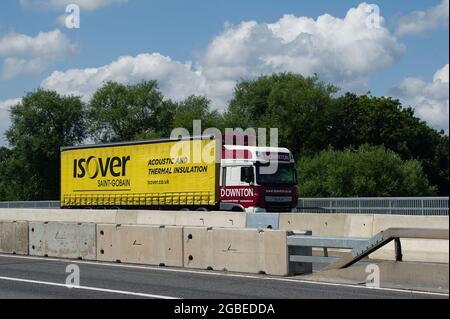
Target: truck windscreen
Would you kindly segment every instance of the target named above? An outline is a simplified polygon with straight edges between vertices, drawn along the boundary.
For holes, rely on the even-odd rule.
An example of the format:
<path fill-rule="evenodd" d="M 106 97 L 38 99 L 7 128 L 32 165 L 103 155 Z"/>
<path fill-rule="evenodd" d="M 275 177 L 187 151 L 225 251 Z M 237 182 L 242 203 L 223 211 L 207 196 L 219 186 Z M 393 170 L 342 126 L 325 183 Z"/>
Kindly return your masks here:
<path fill-rule="evenodd" d="M 297 184 L 296 172 L 294 164 L 278 164 L 278 167 L 275 173 L 271 174 L 263 174 L 262 166 L 269 166 L 262 164 L 258 164 L 256 169 L 257 173 L 257 183 L 260 185 L 274 185 L 272 184 L 281 185 L 289 185 L 289 186 Z"/>

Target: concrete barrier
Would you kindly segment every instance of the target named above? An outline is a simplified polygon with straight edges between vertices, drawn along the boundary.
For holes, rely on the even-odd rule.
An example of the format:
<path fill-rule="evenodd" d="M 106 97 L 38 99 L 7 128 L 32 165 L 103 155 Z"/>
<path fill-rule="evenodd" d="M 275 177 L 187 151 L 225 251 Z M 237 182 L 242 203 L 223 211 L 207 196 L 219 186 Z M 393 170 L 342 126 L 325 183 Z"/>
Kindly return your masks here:
<path fill-rule="evenodd" d="M 95 224 L 79 223 L 40 222 L 29 222 L 29 254 L 33 256 L 40 256 L 55 257 L 73 259 L 77 259 L 96 260 L 96 233 Z"/>
<path fill-rule="evenodd" d="M 8 221 L 55 222 L 69 223 L 74 222 L 105 224 L 115 224 L 158 225 L 196 226 L 234 228 L 259 227 L 268 223 L 260 217 L 248 216 L 244 213 L 236 212 L 147 211 L 109 210 L 71 210 L 49 209 L 0 209 L 0 220 Z M 448 228 L 449 222 L 448 216 L 413 216 L 361 214 L 324 214 L 284 213 L 279 215 L 279 221 L 278 228 L 282 230 L 311 230 L 317 236 L 358 237 L 370 237 L 382 230 L 392 227 L 415 227 Z M 449 256 L 448 241 L 418 240 L 411 240 L 403 239 L 404 259 L 408 261 L 421 261 L 448 262 Z M 374 258 L 393 259 L 393 244 L 391 244 L 370 256 Z M 277 214 L 265 214 L 271 218 Z M 269 223 L 275 223 L 275 219 Z"/>
<path fill-rule="evenodd" d="M 449 265 L 441 263 L 403 262 L 386 261 L 378 262 L 377 260 L 376 264 L 379 268 L 380 282 L 380 288 L 389 288 L 409 290 L 428 291 L 448 294 L 449 290 Z M 303 280 L 330 282 L 344 284 L 360 285 L 366 282 L 369 274 L 367 268 L 368 262 L 361 262 L 347 268 L 341 269 L 323 270 L 307 276 L 302 277 Z"/>
<path fill-rule="evenodd" d="M 245 228 L 246 222 L 246 214 L 239 212 L 178 212 L 175 214 L 176 218 L 176 225 L 189 226 L 196 226 L 232 228 Z"/>
<path fill-rule="evenodd" d="M 279 228 L 279 223 L 280 213 L 247 213 L 246 216 L 246 228 L 267 229 L 271 229 L 278 230 Z"/>
<path fill-rule="evenodd" d="M 246 228 L 246 214 L 239 212 L 208 212 L 186 211 L 160 211 L 128 210 L 100 210 L 36 209 L 0 209 L 0 220 L 11 221 L 19 220 L 24 221 L 59 222 L 73 222 L 110 224 L 161 225 L 196 226 L 236 228 Z"/>
<path fill-rule="evenodd" d="M 64 222 L 87 223 L 116 223 L 116 218 L 117 210 L 82 210 L 76 209 L 72 210 L 66 209 L 0 209 L 0 220 L 11 221 L 24 221 L 47 222 Z"/>
<path fill-rule="evenodd" d="M 449 244 L 448 240 L 401 239 L 403 258 L 404 261 L 437 262 L 449 263 Z M 395 227 L 428 228 L 434 228 L 449 229 L 449 216 L 414 216 L 392 215 L 375 215 L 373 222 L 373 235 L 388 228 Z M 389 244 L 370 255 L 370 258 L 391 260 L 395 260 L 395 253 L 394 242 Z"/>
<path fill-rule="evenodd" d="M 280 229 L 290 230 L 301 229 L 307 229 L 311 230 L 315 236 L 342 237 L 371 237 L 383 230 L 393 227 L 449 228 L 449 216 L 412 216 L 408 215 L 356 214 L 292 214 L 288 213 L 286 214 L 280 214 Z M 448 241 L 444 240 L 432 240 L 402 239 L 402 246 L 405 261 L 440 262 L 449 262 L 449 250 Z M 376 252 L 370 255 L 370 258 L 391 260 L 395 260 L 394 248 L 394 244 L 390 243 Z M 340 254 L 343 250 L 329 249 L 334 254 Z M 322 254 L 322 249 L 314 249 L 314 254 Z"/>
<path fill-rule="evenodd" d="M 374 215 L 342 214 L 321 214 L 289 213 L 284 214 L 280 214 L 279 228 L 285 230 L 311 230 L 314 236 L 327 236 L 331 237 L 335 236 L 352 237 L 371 237 L 372 235 L 373 221 Z"/>
<path fill-rule="evenodd" d="M 18 222 L 14 221 L 10 222 L 0 221 L 0 253 L 14 254 L 23 255 L 28 255 L 28 222 Z"/>
<path fill-rule="evenodd" d="M 183 228 L 178 226 L 127 225 L 99 224 L 97 227 L 97 260 L 101 261 L 133 263 L 138 264 L 159 265 L 183 267 Z"/>
<path fill-rule="evenodd" d="M 287 238 L 288 232 L 284 231 L 248 229 L 231 229 L 199 227 L 184 227 L 184 266 L 190 268 L 222 270 L 251 273 L 263 273 L 284 276 L 289 274 L 289 266 L 287 244 Z"/>
<path fill-rule="evenodd" d="M 175 217 L 174 212 L 166 211 L 150 211 L 128 210 L 118 210 L 116 217 L 116 224 L 120 224 L 124 225 L 128 224 L 133 225 L 137 225 L 141 224 L 146 225 L 176 225 Z"/>
<path fill-rule="evenodd" d="M 235 228 L 245 228 L 246 222 L 246 214 L 238 212 L 208 212 L 186 211 L 118 211 L 116 220 L 118 224 L 158 225 L 194 226 L 216 227 Z"/>

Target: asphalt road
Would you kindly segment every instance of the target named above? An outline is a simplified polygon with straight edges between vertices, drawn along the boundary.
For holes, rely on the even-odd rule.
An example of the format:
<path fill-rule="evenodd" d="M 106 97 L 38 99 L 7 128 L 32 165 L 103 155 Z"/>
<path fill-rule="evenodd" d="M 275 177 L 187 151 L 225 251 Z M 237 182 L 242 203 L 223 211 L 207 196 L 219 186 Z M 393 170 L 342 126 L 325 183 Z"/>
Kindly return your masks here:
<path fill-rule="evenodd" d="M 261 275 L 246 275 L 172 268 L 123 265 L 79 261 L 57 260 L 51 259 L 0 255 L 0 298 L 80 298 L 84 299 L 127 298 L 237 299 L 260 299 L 347 298 L 449 298 L 447 296 L 395 290 L 391 289 L 373 289 L 357 286 L 308 282 L 300 281 L 296 279 L 280 278 Z M 66 267 L 71 264 L 78 265 L 80 272 L 80 287 L 70 289 L 65 285 L 67 276 Z"/>

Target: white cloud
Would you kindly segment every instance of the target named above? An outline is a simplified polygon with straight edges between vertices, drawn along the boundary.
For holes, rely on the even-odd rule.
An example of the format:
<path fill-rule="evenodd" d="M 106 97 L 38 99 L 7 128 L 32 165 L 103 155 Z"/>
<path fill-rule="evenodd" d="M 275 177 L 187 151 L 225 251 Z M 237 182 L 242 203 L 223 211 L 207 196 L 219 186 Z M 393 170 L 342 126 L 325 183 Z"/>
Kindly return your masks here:
<path fill-rule="evenodd" d="M 66 23 L 67 15 L 63 14 L 64 15 L 61 15 L 57 17 L 56 22 L 59 26 L 64 27 L 66 27 Z"/>
<path fill-rule="evenodd" d="M 20 0 L 20 4 L 25 8 L 36 7 L 34 8 L 55 9 L 64 9 L 67 5 L 72 4 L 77 4 L 81 10 L 86 10 L 90 11 L 105 6 L 117 3 L 125 3 L 129 0 Z"/>
<path fill-rule="evenodd" d="M 82 96 L 86 99 L 105 82 L 111 80 L 127 83 L 135 83 L 142 80 L 158 80 L 163 93 L 172 99 L 181 99 L 191 94 L 205 94 L 212 100 L 215 107 L 224 108 L 233 91 L 234 86 L 239 79 L 251 79 L 262 74 L 287 71 L 300 73 L 307 76 L 318 73 L 323 80 L 330 81 L 344 88 L 362 92 L 366 90 L 369 75 L 384 69 L 396 62 L 403 54 L 404 48 L 384 25 L 384 18 L 380 19 L 381 24 L 379 28 L 369 28 L 366 24 L 369 13 L 368 4 L 362 3 L 356 8 L 351 8 L 343 19 L 326 14 L 315 19 L 286 15 L 276 22 L 269 24 L 252 21 L 244 22 L 236 26 L 227 26 L 222 34 L 215 37 L 194 63 L 177 61 L 157 53 L 141 54 L 135 57 L 127 56 L 121 57 L 110 64 L 95 68 L 56 71 L 43 81 L 42 86 L 65 94 L 70 93 Z"/>
<path fill-rule="evenodd" d="M 33 37 L 27 35 L 14 33 L 8 34 L 0 38 L 0 74 L 3 79 L 10 79 L 21 74 L 32 74 L 40 72 L 55 62 L 61 60 L 68 55 L 74 53 L 75 49 L 75 45 L 71 44 L 69 39 L 59 30 L 54 30 L 47 32 L 40 32 L 37 36 Z"/>
<path fill-rule="evenodd" d="M 443 68 L 438 70 L 435 74 L 433 78 L 434 83 L 435 82 L 439 82 L 448 84 L 449 82 L 449 64 L 446 64 Z"/>
<path fill-rule="evenodd" d="M 255 22 L 244 22 L 237 26 L 228 28 L 225 32 L 214 39 L 207 49 L 201 63 L 206 75 L 211 78 L 219 77 L 229 79 L 245 78 L 267 73 L 289 71 L 309 75 L 317 73 L 326 81 L 331 81 L 347 89 L 363 90 L 367 88 L 367 77 L 372 73 L 390 66 L 402 56 L 404 49 L 384 26 L 384 20 L 381 16 L 379 28 L 369 28 L 366 24 L 369 13 L 369 4 L 363 3 L 356 8 L 351 8 L 343 19 L 334 17 L 328 14 L 320 16 L 315 20 L 310 18 L 286 15 L 274 24 L 259 24 Z"/>
<path fill-rule="evenodd" d="M 21 99 L 17 98 L 18 99 L 14 99 L 4 100 L 5 101 L 0 100 L 0 147 L 6 145 L 6 140 L 4 134 L 4 132 L 8 129 L 10 125 L 10 121 L 9 112 L 10 107 L 20 103 Z"/>
<path fill-rule="evenodd" d="M 125 56 L 121 57 L 112 63 L 98 68 L 78 69 L 72 69 L 65 72 L 55 71 L 46 79 L 42 82 L 42 87 L 60 92 L 60 93 L 78 95 L 86 99 L 89 98 L 94 91 L 108 81 L 116 81 L 122 83 L 136 83 L 143 80 L 158 79 L 161 89 L 168 97 L 180 99 L 184 98 L 195 92 L 204 92 L 205 81 L 203 77 L 192 69 L 191 63 L 182 63 L 156 53 L 151 54 L 141 54 L 135 57 Z"/>
<path fill-rule="evenodd" d="M 415 11 L 405 16 L 400 18 L 397 28 L 396 33 L 401 36 L 406 35 L 411 35 L 420 34 L 437 28 L 443 26 L 448 26 L 449 22 L 449 0 L 442 0 L 441 3 L 426 10 L 422 11 Z"/>
<path fill-rule="evenodd" d="M 418 77 L 412 77 L 404 79 L 399 85 L 391 89 L 391 93 L 402 101 L 406 105 L 408 105 L 414 108 L 417 116 L 426 121 L 432 126 L 438 129 L 445 129 L 448 133 L 449 123 L 449 64 L 446 64 L 443 68 L 439 69 L 435 74 L 432 82 L 427 82 Z"/>
<path fill-rule="evenodd" d="M 0 111 L 3 111 L 8 112 L 11 106 L 13 106 L 21 102 L 21 98 L 16 98 L 14 99 L 10 99 L 2 101 L 0 99 Z"/>

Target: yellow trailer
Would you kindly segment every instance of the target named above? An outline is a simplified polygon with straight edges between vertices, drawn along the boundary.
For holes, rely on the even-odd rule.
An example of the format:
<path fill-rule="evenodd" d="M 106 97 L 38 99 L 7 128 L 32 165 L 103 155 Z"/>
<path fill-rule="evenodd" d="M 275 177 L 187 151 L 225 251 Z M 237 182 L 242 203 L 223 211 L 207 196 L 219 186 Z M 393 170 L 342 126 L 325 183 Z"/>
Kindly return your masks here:
<path fill-rule="evenodd" d="M 61 207 L 97 207 L 178 209 L 182 207 L 199 207 L 212 208 L 218 204 L 219 200 L 220 152 L 217 148 L 217 141 L 212 138 L 192 138 L 176 140 L 153 140 L 136 142 L 66 147 L 61 149 Z"/>

